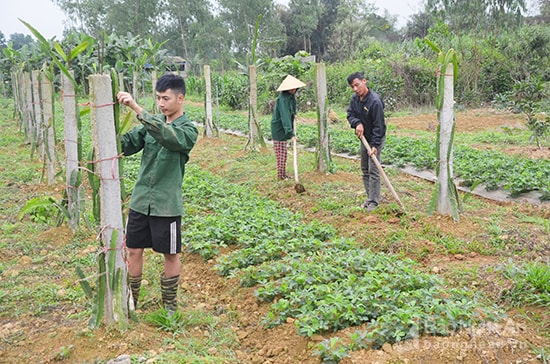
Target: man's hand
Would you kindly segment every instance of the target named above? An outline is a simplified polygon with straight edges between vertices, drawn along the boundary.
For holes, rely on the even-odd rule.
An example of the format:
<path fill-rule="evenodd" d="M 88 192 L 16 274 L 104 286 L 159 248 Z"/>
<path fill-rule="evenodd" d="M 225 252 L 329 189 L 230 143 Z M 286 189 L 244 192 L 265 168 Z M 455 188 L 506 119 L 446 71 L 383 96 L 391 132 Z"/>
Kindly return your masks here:
<path fill-rule="evenodd" d="M 370 151 L 369 156 L 377 155 L 377 151 L 378 152 L 376 147 L 371 147 L 371 153 Z"/>
<path fill-rule="evenodd" d="M 360 123 L 356 126 L 355 130 L 356 136 L 360 138 L 364 133 L 364 127 L 362 123 Z"/>
<path fill-rule="evenodd" d="M 126 92 L 120 91 L 117 95 L 118 102 L 129 107 L 136 112 L 137 115 L 141 115 L 143 109 L 137 104 L 133 98 L 130 93 Z"/>

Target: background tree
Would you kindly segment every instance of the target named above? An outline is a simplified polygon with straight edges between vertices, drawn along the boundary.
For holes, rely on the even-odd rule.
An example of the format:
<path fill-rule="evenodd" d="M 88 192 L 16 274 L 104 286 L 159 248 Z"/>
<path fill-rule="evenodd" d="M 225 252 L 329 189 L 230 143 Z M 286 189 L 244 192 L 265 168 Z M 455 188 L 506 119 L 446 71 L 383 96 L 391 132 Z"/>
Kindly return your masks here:
<path fill-rule="evenodd" d="M 160 0 L 122 0 L 118 1 L 106 0 L 52 0 L 56 4 L 68 15 L 70 27 L 95 37 L 99 37 L 103 33 L 110 34 L 114 32 L 120 34 L 125 34 L 129 32 L 135 35 L 139 35 L 145 38 L 151 35 L 157 33 L 156 26 L 160 9 Z"/>
<path fill-rule="evenodd" d="M 219 21 L 212 13 L 212 6 L 207 0 L 167 0 L 161 10 L 160 17 L 163 31 L 161 37 L 168 40 L 170 45 L 168 52 L 173 55 L 178 55 L 183 57 L 192 66 L 201 67 L 200 62 L 193 62 L 194 59 L 201 60 L 204 64 L 208 64 L 214 59 L 223 58 L 229 51 L 224 42 L 219 42 L 227 32 L 222 31 Z"/>
<path fill-rule="evenodd" d="M 513 27 L 516 28 L 521 24 L 522 15 L 527 10 L 525 0 L 473 0 L 469 1 L 455 0 L 426 0 L 425 10 L 431 15 L 448 23 L 451 29 L 456 32 L 463 33 L 486 31 L 497 31 L 501 29 Z"/>
<path fill-rule="evenodd" d="M 550 22 L 550 0 L 539 0 L 539 8 L 543 22 L 547 23 Z"/>
<path fill-rule="evenodd" d="M 300 44 L 300 49 L 311 53 L 311 36 L 318 26 L 320 16 L 322 13 L 322 5 L 320 0 L 290 0 L 289 7 L 291 16 L 290 17 L 290 28 L 287 28 L 287 36 L 291 38 L 296 38 L 295 44 Z"/>
<path fill-rule="evenodd" d="M 19 50 L 26 46 L 32 47 L 35 43 L 33 39 L 30 35 L 26 35 L 21 33 L 14 33 L 10 35 L 10 37 L 9 41 L 12 45 L 13 50 Z"/>
<path fill-rule="evenodd" d="M 373 27 L 370 17 L 377 8 L 365 6 L 362 0 L 342 0 L 337 10 L 336 22 L 332 32 L 331 38 L 329 39 L 327 48 L 330 59 L 334 61 L 341 61 L 355 57 L 362 48 L 365 48 L 369 41 L 369 32 Z"/>
<path fill-rule="evenodd" d="M 327 52 L 328 40 L 331 36 L 333 28 L 337 20 L 338 10 L 341 0 L 320 0 L 321 8 L 321 13 L 319 16 L 317 27 L 311 38 L 312 42 L 312 46 L 311 53 L 316 55 L 323 60 Z"/>
<path fill-rule="evenodd" d="M 268 53 L 272 50 L 278 53 L 278 51 L 284 42 L 284 35 L 282 23 L 276 15 L 274 4 L 272 0 L 219 0 L 219 12 L 222 23 L 229 33 L 229 39 L 233 53 L 238 60 L 245 60 L 251 52 L 251 44 L 253 43 L 255 22 L 259 15 L 263 16 L 259 29 L 258 53 Z"/>
<path fill-rule="evenodd" d="M 425 12 L 421 12 L 412 15 L 406 25 L 404 31 L 404 38 L 413 40 L 417 38 L 422 39 L 428 35 L 428 30 L 434 25 L 433 19 L 429 13 Z"/>
<path fill-rule="evenodd" d="M 114 2 L 107 0 L 51 0 L 65 12 L 69 21 L 69 27 L 83 33 L 96 37 L 102 32 L 112 33 L 112 24 L 107 24 L 109 6 Z"/>
<path fill-rule="evenodd" d="M 157 26 L 156 22 L 159 17 L 161 6 L 161 0 L 120 0 L 118 1 L 113 1 L 107 12 L 106 21 L 111 27 L 110 31 L 120 34 L 125 34 L 129 33 L 140 36 L 147 39 L 152 34 L 157 33 Z"/>

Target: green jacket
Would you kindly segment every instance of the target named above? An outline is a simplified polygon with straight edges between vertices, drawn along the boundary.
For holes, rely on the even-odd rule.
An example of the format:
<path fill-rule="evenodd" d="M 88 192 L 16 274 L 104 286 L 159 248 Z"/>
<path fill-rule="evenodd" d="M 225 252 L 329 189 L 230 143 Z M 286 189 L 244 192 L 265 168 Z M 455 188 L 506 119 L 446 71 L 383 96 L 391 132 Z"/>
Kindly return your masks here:
<path fill-rule="evenodd" d="M 134 128 L 121 137 L 121 144 L 124 155 L 128 156 L 143 150 L 140 168 L 131 198 L 129 207 L 135 211 L 147 215 L 163 217 L 179 216 L 183 214 L 182 184 L 185 170 L 185 165 L 189 158 L 189 153 L 197 141 L 198 131 L 185 114 L 170 123 L 166 123 L 164 115 L 152 115 L 144 111 L 139 119 L 142 124 Z"/>
<path fill-rule="evenodd" d="M 296 102 L 295 95 L 289 93 L 283 90 L 277 98 L 274 109 L 271 122 L 271 129 L 272 139 L 276 141 L 285 141 L 291 139 L 295 134 L 293 124 L 296 113 Z"/>

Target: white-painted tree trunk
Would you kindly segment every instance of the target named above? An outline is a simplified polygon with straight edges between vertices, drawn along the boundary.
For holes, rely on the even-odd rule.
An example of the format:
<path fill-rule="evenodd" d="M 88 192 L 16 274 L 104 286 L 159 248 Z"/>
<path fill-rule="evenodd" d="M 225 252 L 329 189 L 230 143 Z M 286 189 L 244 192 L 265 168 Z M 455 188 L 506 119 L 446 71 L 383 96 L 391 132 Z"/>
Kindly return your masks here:
<path fill-rule="evenodd" d="M 107 324 L 118 323 L 119 327 L 126 328 L 128 319 L 128 304 L 127 269 L 124 258 L 123 234 L 124 236 L 117 145 L 114 116 L 111 79 L 109 75 L 93 75 L 89 77 L 90 83 L 91 112 L 92 126 L 92 136 L 95 153 L 96 172 L 100 177 L 101 233 L 102 242 L 105 248 L 106 278 L 106 293 L 104 298 L 105 318 Z"/>
<path fill-rule="evenodd" d="M 324 63 L 319 63 L 318 62 L 316 72 L 317 109 L 319 130 L 319 141 L 317 153 L 317 170 L 323 173 L 328 173 L 330 170 L 331 158 L 329 144 L 328 111 L 326 79 L 326 68 Z"/>
<path fill-rule="evenodd" d="M 204 65 L 205 93 L 206 91 L 205 106 L 205 135 L 210 138 L 214 136 L 213 120 L 212 105 L 212 93 L 211 80 L 210 65 Z"/>
<path fill-rule="evenodd" d="M 438 177 L 439 190 L 437 202 L 437 212 L 448 215 L 453 215 L 453 207 L 450 200 L 454 198 L 450 189 L 453 177 L 453 152 L 452 139 L 455 120 L 454 115 L 454 72 L 453 65 L 449 64 L 446 68 L 446 73 L 439 76 L 444 78 L 444 89 L 443 102 L 439 117 L 439 123 L 440 127 L 439 134 L 439 170 Z"/>

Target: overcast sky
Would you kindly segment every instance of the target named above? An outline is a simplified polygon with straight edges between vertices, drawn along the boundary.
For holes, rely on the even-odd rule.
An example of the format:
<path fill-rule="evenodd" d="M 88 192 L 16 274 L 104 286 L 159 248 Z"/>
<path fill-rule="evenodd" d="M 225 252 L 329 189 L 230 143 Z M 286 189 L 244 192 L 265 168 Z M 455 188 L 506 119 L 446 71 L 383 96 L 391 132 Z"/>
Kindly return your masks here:
<path fill-rule="evenodd" d="M 8 41 L 10 34 L 16 33 L 31 34 L 25 26 L 17 19 L 21 19 L 30 24 L 39 31 L 42 35 L 48 39 L 56 36 L 60 39 L 63 32 L 63 23 L 65 19 L 64 13 L 50 0 L 8 0 L 3 2 L 0 11 L 0 30 Z M 383 9 L 386 8 L 390 14 L 398 15 L 398 26 L 405 25 L 408 16 L 421 10 L 420 4 L 423 0 L 373 0 L 379 10 L 379 14 L 383 16 Z M 287 4 L 289 0 L 276 0 L 277 2 Z"/>
<path fill-rule="evenodd" d="M 42 35 L 48 39 L 56 36 L 61 39 L 63 31 L 63 25 L 65 18 L 64 13 L 50 0 L 3 0 L 0 10 L 0 30 L 8 41 L 10 34 L 16 33 L 31 34 L 25 26 L 17 19 L 19 18 L 30 24 L 39 31 Z M 385 8 L 389 13 L 398 17 L 398 28 L 405 25 L 409 16 L 422 11 L 423 0 L 367 0 L 367 2 L 374 3 L 378 10 L 378 15 L 382 15 Z M 288 4 L 288 0 L 275 0 L 280 3 Z"/>

